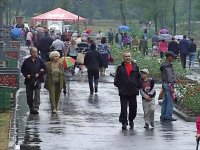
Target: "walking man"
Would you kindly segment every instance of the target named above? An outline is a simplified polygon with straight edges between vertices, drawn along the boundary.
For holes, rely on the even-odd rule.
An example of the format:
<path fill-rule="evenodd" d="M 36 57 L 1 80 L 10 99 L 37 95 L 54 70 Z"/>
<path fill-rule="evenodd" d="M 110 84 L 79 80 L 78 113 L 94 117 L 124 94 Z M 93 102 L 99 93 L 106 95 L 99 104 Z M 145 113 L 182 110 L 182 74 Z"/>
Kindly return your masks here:
<path fill-rule="evenodd" d="M 176 57 L 176 56 L 173 52 L 169 51 L 166 54 L 166 59 L 164 63 L 162 63 L 160 68 L 161 72 L 162 86 L 164 92 L 164 96 L 162 105 L 161 110 L 161 115 L 160 117 L 161 121 L 167 120 L 171 121 L 175 121 L 178 120 L 172 117 L 173 109 L 173 94 L 174 84 L 176 81 L 176 77 L 174 69 L 172 65 L 172 63 Z"/>
<path fill-rule="evenodd" d="M 99 74 L 99 70 L 102 64 L 102 58 L 100 54 L 96 49 L 96 46 L 93 42 L 90 47 L 90 51 L 87 52 L 84 59 L 84 65 L 86 65 L 88 74 L 88 78 L 90 91 L 90 94 L 93 95 L 93 92 L 97 93 L 98 91 L 98 86 Z M 93 84 L 93 80 L 94 82 L 94 87 Z"/>
<path fill-rule="evenodd" d="M 114 80 L 114 84 L 117 88 L 118 87 L 120 99 L 121 107 L 121 112 L 119 118 L 119 122 L 122 123 L 122 130 L 126 130 L 127 129 L 128 121 L 129 119 L 129 124 L 131 131 L 133 128 L 134 124 L 133 120 L 135 119 L 137 111 L 137 102 L 136 98 L 138 94 L 139 96 L 140 82 L 141 76 L 139 70 L 139 68 L 136 63 L 132 62 L 131 59 L 131 53 L 129 52 L 125 52 L 124 51 L 123 56 L 124 61 L 117 67 L 115 76 Z M 129 104 L 129 116 L 127 121 L 127 107 Z"/>
<path fill-rule="evenodd" d="M 31 56 L 24 61 L 22 65 L 21 70 L 22 73 L 25 78 L 26 91 L 27 103 L 29 105 L 30 113 L 33 114 L 38 114 L 39 112 L 38 113 L 40 102 L 40 96 L 41 82 L 45 81 L 44 80 L 43 76 L 46 72 L 46 66 L 43 60 L 38 57 L 38 51 L 35 47 L 31 47 L 33 48 L 30 48 L 30 52 Z"/>
<path fill-rule="evenodd" d="M 189 43 L 186 38 L 188 37 L 185 35 L 184 35 L 182 40 L 181 40 L 179 44 L 180 50 L 180 57 L 182 66 L 185 70 L 186 66 L 186 61 L 188 53 L 189 45 Z"/>

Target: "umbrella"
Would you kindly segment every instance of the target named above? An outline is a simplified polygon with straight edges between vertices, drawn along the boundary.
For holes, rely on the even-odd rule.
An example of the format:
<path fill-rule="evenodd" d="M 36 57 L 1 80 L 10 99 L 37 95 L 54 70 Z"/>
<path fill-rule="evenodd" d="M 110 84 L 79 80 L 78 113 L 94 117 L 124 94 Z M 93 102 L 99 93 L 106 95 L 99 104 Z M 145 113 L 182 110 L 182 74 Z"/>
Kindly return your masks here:
<path fill-rule="evenodd" d="M 91 34 L 93 32 L 92 29 L 88 29 L 83 32 L 86 32 L 87 34 Z"/>
<path fill-rule="evenodd" d="M 183 39 L 183 35 L 176 35 L 173 37 L 177 40 L 182 40 Z M 189 40 L 188 36 L 186 39 Z"/>
<path fill-rule="evenodd" d="M 173 35 L 167 34 L 161 34 L 157 37 L 159 37 L 159 40 L 164 40 L 168 41 L 171 40 L 172 36 Z"/>
<path fill-rule="evenodd" d="M 118 29 L 123 32 L 123 31 L 126 32 L 124 31 L 129 31 L 131 29 L 127 26 L 124 25 L 120 26 L 119 25 Z"/>
<path fill-rule="evenodd" d="M 63 56 L 65 57 L 60 58 L 60 63 L 62 63 L 64 67 L 64 69 L 67 69 L 73 67 L 76 61 L 76 60 L 71 57 L 66 56 L 68 57 Z"/>
<path fill-rule="evenodd" d="M 168 34 L 169 33 L 168 29 L 164 29 L 166 28 L 162 29 L 158 32 L 161 34 Z"/>

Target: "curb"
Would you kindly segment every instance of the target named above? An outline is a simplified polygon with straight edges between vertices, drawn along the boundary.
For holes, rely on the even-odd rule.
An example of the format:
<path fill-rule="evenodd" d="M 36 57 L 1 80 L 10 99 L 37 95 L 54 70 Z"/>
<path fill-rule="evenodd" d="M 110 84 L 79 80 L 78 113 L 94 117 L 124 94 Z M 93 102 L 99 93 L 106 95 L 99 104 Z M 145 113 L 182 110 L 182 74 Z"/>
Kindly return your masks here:
<path fill-rule="evenodd" d="M 174 108 L 174 114 L 181 118 L 187 122 L 196 122 L 197 117 L 191 117 L 184 113 L 184 112 L 177 110 L 179 109 Z"/>

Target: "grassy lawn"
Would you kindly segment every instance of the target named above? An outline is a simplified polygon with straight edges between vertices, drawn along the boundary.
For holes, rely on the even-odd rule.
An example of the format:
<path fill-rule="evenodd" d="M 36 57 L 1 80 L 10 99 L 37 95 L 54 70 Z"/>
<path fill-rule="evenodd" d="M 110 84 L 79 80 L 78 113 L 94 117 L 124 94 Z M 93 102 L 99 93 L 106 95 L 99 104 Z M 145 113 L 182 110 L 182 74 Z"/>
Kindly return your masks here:
<path fill-rule="evenodd" d="M 8 141 L 9 133 L 10 117 L 10 113 L 9 111 L 7 112 L 0 113 L 0 149 L 3 150 L 7 150 L 8 148 Z"/>

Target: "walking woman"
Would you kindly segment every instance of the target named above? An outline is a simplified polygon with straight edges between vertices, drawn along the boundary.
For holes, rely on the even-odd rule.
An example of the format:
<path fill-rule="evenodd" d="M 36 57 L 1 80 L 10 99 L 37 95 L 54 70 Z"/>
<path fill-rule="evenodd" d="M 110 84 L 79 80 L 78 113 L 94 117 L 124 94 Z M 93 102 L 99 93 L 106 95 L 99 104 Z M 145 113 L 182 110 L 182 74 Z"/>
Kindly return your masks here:
<path fill-rule="evenodd" d="M 110 52 L 110 48 L 106 40 L 106 37 L 103 37 L 101 40 L 101 44 L 98 45 L 97 49 L 101 55 L 102 57 L 102 62 L 103 60 L 102 64 L 104 66 L 100 68 L 100 75 L 105 75 L 105 69 L 108 68 L 108 64 Z"/>
<path fill-rule="evenodd" d="M 63 88 L 64 76 L 63 71 L 64 73 L 64 69 L 62 64 L 58 62 L 60 55 L 61 54 L 57 51 L 52 51 L 49 56 L 51 61 L 47 62 L 47 74 L 45 84 L 44 86 L 49 92 L 50 99 L 52 112 L 54 115 L 57 111 L 57 107 L 59 102 L 61 92 Z"/>

